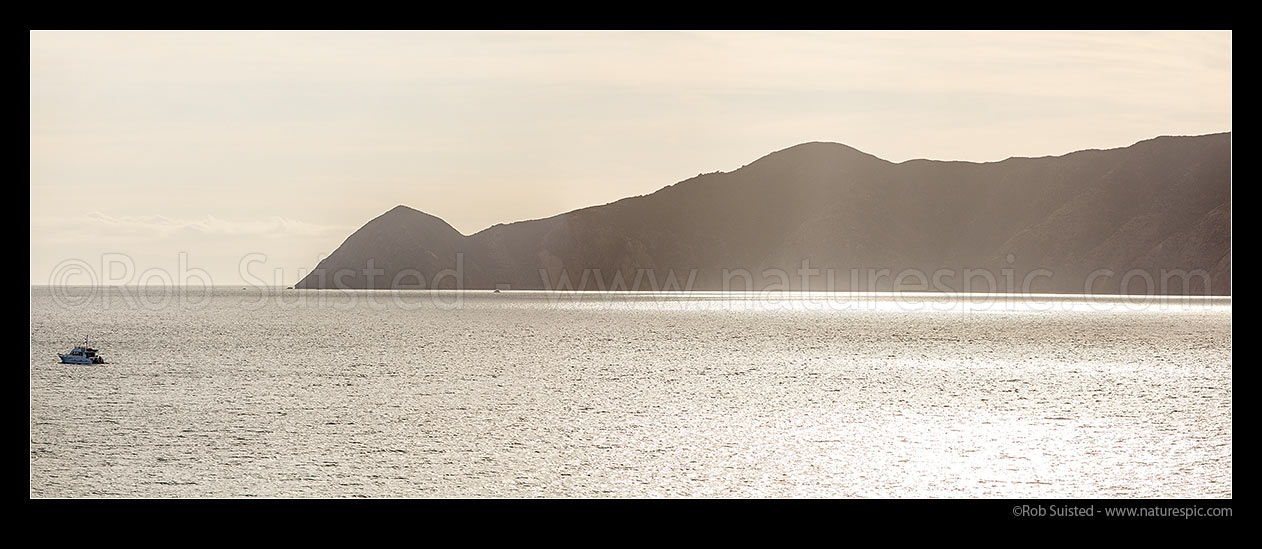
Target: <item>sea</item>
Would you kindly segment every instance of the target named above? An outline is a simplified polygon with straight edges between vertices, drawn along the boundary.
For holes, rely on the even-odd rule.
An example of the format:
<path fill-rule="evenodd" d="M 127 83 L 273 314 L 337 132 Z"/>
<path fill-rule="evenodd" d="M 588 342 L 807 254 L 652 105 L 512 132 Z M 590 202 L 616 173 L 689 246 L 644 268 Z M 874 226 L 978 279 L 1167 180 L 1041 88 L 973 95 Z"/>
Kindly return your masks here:
<path fill-rule="evenodd" d="M 34 498 L 1232 498 L 1232 298 L 908 293 L 427 291 L 294 290 L 255 286 L 167 288 L 31 286 L 30 332 L 30 495 Z M 85 341 L 108 361 L 100 365 L 61 365 L 56 356 Z"/>

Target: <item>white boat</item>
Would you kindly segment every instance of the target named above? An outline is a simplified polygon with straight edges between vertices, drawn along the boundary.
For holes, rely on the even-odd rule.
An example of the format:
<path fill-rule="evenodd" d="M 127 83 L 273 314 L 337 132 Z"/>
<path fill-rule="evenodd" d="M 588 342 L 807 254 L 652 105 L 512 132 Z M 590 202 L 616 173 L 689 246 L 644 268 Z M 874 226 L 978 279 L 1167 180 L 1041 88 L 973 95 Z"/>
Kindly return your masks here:
<path fill-rule="evenodd" d="M 62 364 L 104 364 L 105 360 L 101 357 L 97 355 L 98 350 L 87 346 L 87 339 L 86 337 L 83 345 L 74 347 L 68 354 L 57 354 Z"/>

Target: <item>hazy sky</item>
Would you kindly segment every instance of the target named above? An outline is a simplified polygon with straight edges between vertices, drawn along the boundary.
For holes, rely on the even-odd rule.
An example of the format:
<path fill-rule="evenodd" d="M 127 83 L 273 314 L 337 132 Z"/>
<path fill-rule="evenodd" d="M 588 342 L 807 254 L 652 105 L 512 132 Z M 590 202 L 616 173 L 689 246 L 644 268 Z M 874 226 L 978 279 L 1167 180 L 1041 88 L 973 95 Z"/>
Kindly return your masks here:
<path fill-rule="evenodd" d="M 178 280 L 180 263 L 208 273 L 216 284 L 240 284 L 243 258 L 254 277 L 291 285 L 363 223 L 400 203 L 439 216 L 467 235 L 498 223 L 543 217 L 648 192 L 704 172 L 733 170 L 776 150 L 809 141 L 837 141 L 894 162 L 917 158 L 994 161 L 1013 156 L 1057 155 L 1085 148 L 1115 148 L 1160 135 L 1189 135 L 1231 131 L 1231 33 L 1225 32 L 34 32 L 30 34 L 30 141 L 31 283 L 137 282 L 145 270 L 160 269 Z M 96 280 L 69 274 L 75 261 L 93 268 Z"/>

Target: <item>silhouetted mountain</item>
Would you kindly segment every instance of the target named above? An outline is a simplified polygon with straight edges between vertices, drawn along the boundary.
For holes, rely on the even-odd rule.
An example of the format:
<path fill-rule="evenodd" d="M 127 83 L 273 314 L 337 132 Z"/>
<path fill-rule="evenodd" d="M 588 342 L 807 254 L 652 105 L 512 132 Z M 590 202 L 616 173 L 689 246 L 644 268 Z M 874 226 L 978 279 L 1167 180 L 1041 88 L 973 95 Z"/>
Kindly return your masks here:
<path fill-rule="evenodd" d="M 908 290 L 1083 292 L 1089 280 L 1095 293 L 1195 293 L 1230 294 L 1230 133 L 1189 137 L 1158 137 L 1121 149 L 1081 151 L 1057 157 L 1016 158 L 990 163 L 915 160 L 894 164 L 837 143 L 806 143 L 773 153 L 733 172 L 702 174 L 651 193 L 542 219 L 498 225 L 466 237 L 438 218 L 400 205 L 360 228 L 295 287 L 302 288 L 399 288 L 628 289 L 758 290 L 803 289 L 847 291 Z"/>

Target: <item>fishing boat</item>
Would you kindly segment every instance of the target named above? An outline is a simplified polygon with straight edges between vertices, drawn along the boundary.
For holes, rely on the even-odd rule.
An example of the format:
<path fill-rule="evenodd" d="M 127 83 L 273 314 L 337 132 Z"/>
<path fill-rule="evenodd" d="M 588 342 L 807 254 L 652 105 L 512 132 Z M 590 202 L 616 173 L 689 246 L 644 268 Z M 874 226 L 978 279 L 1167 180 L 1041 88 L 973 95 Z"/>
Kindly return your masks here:
<path fill-rule="evenodd" d="M 86 337 L 83 345 L 74 347 L 68 354 L 57 354 L 62 364 L 104 364 L 105 360 L 97 354 L 99 350 L 88 347 L 88 341 Z"/>

